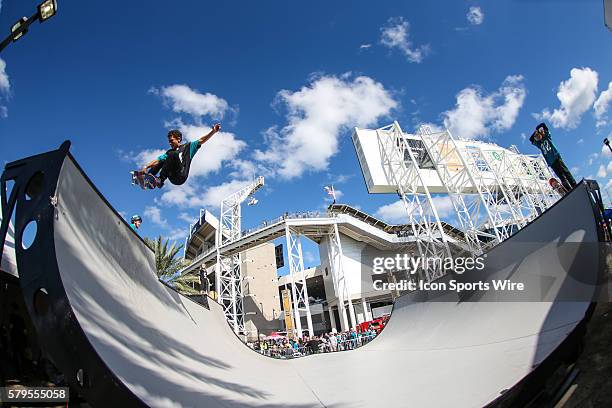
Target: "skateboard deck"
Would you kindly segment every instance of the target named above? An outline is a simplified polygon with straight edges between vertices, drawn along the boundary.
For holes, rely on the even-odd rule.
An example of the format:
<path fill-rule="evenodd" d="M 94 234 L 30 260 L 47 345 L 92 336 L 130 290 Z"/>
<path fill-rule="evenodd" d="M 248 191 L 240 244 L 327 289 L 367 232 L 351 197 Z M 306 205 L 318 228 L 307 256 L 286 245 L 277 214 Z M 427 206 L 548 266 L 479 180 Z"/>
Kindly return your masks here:
<path fill-rule="evenodd" d="M 131 176 L 132 184 L 140 186 L 143 189 L 154 189 L 159 186 L 159 181 L 157 177 L 152 174 L 140 171 L 130 171 Z"/>

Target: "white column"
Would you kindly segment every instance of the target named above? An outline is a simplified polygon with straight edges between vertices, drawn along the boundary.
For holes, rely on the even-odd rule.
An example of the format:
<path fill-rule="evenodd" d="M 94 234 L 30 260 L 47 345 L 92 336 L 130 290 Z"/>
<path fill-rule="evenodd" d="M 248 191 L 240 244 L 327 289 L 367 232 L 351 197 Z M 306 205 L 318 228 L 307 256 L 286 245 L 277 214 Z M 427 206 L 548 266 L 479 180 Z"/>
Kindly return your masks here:
<path fill-rule="evenodd" d="M 302 286 L 304 301 L 306 312 L 307 324 L 309 332 L 310 337 L 314 336 L 314 332 L 311 314 L 309 304 L 309 299 L 308 295 L 306 278 L 304 272 L 304 268 L 302 248 L 301 241 L 301 235 L 297 235 L 298 252 L 299 260 L 299 271 L 300 277 L 302 281 Z"/>
<path fill-rule="evenodd" d="M 364 312 L 364 317 L 366 321 L 368 321 L 372 320 L 372 318 L 371 311 L 368 310 L 368 306 L 366 302 L 365 298 L 362 298 L 362 305 Z"/>
<path fill-rule="evenodd" d="M 336 329 L 337 332 L 337 328 L 334 314 L 333 309 L 332 307 L 329 307 L 329 311 L 330 321 L 332 329 Z"/>
<path fill-rule="evenodd" d="M 349 315 L 350 315 L 351 327 L 355 329 L 357 325 L 355 314 L 354 306 L 350 297 L 350 295 L 348 299 Z"/>
<path fill-rule="evenodd" d="M 356 324 L 355 313 L 351 298 L 347 288 L 343 258 L 344 257 L 341 244 L 338 228 L 336 223 L 334 223 L 334 233 L 337 244 L 339 262 L 338 279 L 338 297 L 340 303 L 340 294 L 342 294 L 342 300 L 348 301 L 349 312 L 351 323 L 351 328 L 356 328 Z M 347 321 L 346 320 L 346 311 L 344 307 L 344 302 L 342 302 L 343 310 L 343 320 Z"/>
<path fill-rule="evenodd" d="M 349 328 L 348 320 L 347 316 L 346 307 L 343 301 L 342 303 L 338 303 L 338 310 L 340 315 L 341 323 L 341 331 L 347 331 Z"/>

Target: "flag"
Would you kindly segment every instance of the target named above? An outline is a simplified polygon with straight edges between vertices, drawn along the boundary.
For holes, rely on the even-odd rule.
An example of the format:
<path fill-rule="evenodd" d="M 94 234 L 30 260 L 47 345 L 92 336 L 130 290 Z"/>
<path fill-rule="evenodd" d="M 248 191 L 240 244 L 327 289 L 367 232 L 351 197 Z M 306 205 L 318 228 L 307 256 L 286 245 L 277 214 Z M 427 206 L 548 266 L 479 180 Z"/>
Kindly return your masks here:
<path fill-rule="evenodd" d="M 324 186 L 324 188 L 328 195 L 332 197 L 335 204 L 336 198 L 335 191 L 333 187 L 333 185 L 329 186 Z"/>

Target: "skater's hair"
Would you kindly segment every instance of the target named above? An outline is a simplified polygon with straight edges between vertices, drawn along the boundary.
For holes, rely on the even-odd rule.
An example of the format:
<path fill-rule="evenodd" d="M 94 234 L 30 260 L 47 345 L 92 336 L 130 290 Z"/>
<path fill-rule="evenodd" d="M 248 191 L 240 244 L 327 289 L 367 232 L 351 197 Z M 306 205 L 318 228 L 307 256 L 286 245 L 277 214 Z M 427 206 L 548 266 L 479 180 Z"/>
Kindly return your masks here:
<path fill-rule="evenodd" d="M 168 132 L 168 138 L 173 137 L 179 138 L 177 139 L 180 141 L 182 141 L 182 133 L 177 129 L 173 129 Z"/>

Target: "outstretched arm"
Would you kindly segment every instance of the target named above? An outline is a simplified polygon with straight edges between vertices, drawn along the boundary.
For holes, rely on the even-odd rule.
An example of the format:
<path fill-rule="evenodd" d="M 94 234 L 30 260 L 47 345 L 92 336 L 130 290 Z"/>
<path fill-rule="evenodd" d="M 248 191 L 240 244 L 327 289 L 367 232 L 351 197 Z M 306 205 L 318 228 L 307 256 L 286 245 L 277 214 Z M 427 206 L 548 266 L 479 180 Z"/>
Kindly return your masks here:
<path fill-rule="evenodd" d="M 144 166 L 141 170 L 141 171 L 146 173 L 148 170 L 148 169 L 153 167 L 159 164 L 160 161 L 157 159 L 155 159 L 153 160 Z"/>
<path fill-rule="evenodd" d="M 205 135 L 198 139 L 198 141 L 200 146 L 207 141 L 216 133 L 221 129 L 221 125 L 219 123 L 215 123 L 217 124 L 214 124 L 210 132 L 206 135 Z"/>

